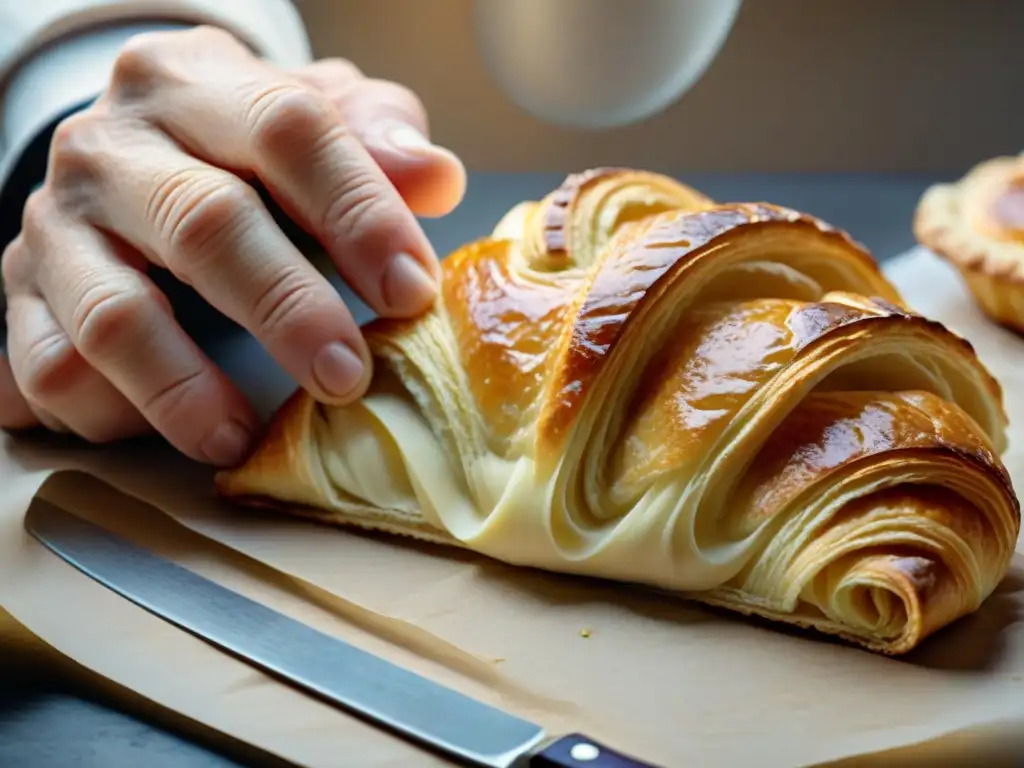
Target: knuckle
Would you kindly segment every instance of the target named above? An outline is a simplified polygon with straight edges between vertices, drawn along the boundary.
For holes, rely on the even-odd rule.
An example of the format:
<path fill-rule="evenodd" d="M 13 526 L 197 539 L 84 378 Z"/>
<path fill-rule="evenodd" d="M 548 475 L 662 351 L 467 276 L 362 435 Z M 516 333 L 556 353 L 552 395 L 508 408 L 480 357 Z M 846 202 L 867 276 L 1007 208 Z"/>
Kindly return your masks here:
<path fill-rule="evenodd" d="M 17 377 L 19 385 L 28 401 L 45 404 L 56 396 L 72 389 L 76 384 L 84 364 L 80 355 L 68 337 L 62 333 L 53 333 L 34 340 L 25 351 L 23 360 L 15 368 L 20 369 Z"/>
<path fill-rule="evenodd" d="M 364 77 L 363 73 L 358 66 L 351 61 L 346 59 L 332 57 L 323 59 L 319 64 L 325 74 L 338 81 L 356 80 Z"/>
<path fill-rule="evenodd" d="M 152 326 L 147 320 L 155 304 L 149 292 L 138 287 L 99 284 L 86 287 L 77 302 L 71 318 L 78 348 L 86 359 L 108 359 L 129 355 L 145 328 Z"/>
<path fill-rule="evenodd" d="M 136 34 L 129 38 L 118 53 L 114 61 L 110 78 L 112 89 L 118 96 L 135 97 L 140 96 L 152 90 L 165 72 L 163 58 L 166 48 L 167 35 L 175 33 L 159 32 L 146 32 Z"/>
<path fill-rule="evenodd" d="M 373 245 L 392 236 L 404 228 L 404 221 L 399 211 L 389 203 L 380 183 L 368 173 L 354 173 L 332 197 L 324 213 L 323 230 L 329 233 L 332 240 L 345 243 L 356 250 Z"/>
<path fill-rule="evenodd" d="M 245 48 L 234 35 L 218 27 L 209 25 L 200 25 L 189 30 L 146 32 L 135 34 L 123 45 L 114 61 L 110 79 L 110 93 L 120 101 L 134 101 L 144 98 L 164 83 L 194 79 L 187 73 L 195 69 L 184 63 L 193 57 L 190 52 L 196 48 L 209 49 L 213 48 L 221 52 Z"/>
<path fill-rule="evenodd" d="M 147 397 L 141 407 L 141 411 L 157 422 L 172 422 L 178 418 L 179 414 L 186 413 L 188 405 L 195 395 L 205 389 L 207 373 L 204 369 L 200 368 L 165 384 Z"/>
<path fill-rule="evenodd" d="M 260 336 L 265 339 L 276 338 L 297 322 L 306 310 L 316 305 L 318 290 L 314 279 L 298 266 L 291 266 L 282 270 L 268 281 L 268 286 L 253 304 L 253 317 Z"/>
<path fill-rule="evenodd" d="M 210 247 L 233 236 L 250 221 L 258 202 L 257 194 L 252 188 L 229 175 L 189 169 L 171 174 L 158 184 L 148 205 L 149 218 L 170 248 L 170 268 L 178 275 L 190 274 L 200 266 L 199 261 L 216 249 Z"/>
<path fill-rule="evenodd" d="M 364 73 L 351 61 L 339 58 L 329 58 L 314 63 L 307 71 L 311 79 L 321 91 L 331 94 L 343 93 L 365 80 Z"/>
<path fill-rule="evenodd" d="M 96 176 L 99 164 L 96 153 L 96 140 L 98 132 L 102 129 L 102 119 L 89 109 L 67 117 L 58 124 L 51 138 L 50 147 L 50 155 L 51 179 L 56 186 L 63 187 L 72 186 Z"/>
<path fill-rule="evenodd" d="M 23 285 L 27 280 L 29 269 L 28 251 L 25 246 L 23 236 L 19 235 L 5 247 L 0 256 L 0 280 L 8 293 L 16 286 Z"/>
<path fill-rule="evenodd" d="M 181 34 L 188 35 L 198 43 L 205 44 L 236 48 L 245 48 L 240 40 L 234 35 L 223 28 L 214 25 L 206 24 L 200 24 Z"/>
<path fill-rule="evenodd" d="M 55 205 L 52 197 L 44 187 L 33 191 L 26 200 L 22 212 L 22 234 L 26 245 L 31 249 L 38 247 L 45 239 L 47 222 L 52 216 Z"/>
<path fill-rule="evenodd" d="M 180 266 L 184 268 L 191 264 L 198 267 L 197 259 L 216 252 L 213 244 L 231 239 L 250 221 L 255 202 L 254 194 L 240 184 L 222 184 L 206 194 L 194 198 L 183 205 L 181 214 L 173 220 L 169 242 Z"/>
<path fill-rule="evenodd" d="M 319 60 L 295 72 L 297 78 L 308 85 L 336 105 L 344 104 L 353 92 L 359 90 L 366 81 L 364 73 L 350 61 L 338 58 Z"/>
<path fill-rule="evenodd" d="M 359 89 L 363 97 L 371 97 L 373 102 L 387 104 L 397 115 L 424 131 L 428 128 L 428 117 L 426 108 L 419 96 L 411 89 L 404 85 L 390 81 L 378 79 L 371 79 L 362 84 Z"/>
<path fill-rule="evenodd" d="M 251 127 L 251 138 L 257 153 L 270 155 L 287 153 L 296 149 L 307 151 L 311 144 L 317 144 L 337 121 L 330 119 L 329 106 L 322 95 L 300 85 L 285 82 L 263 89 L 253 100 L 250 110 L 248 123 Z"/>

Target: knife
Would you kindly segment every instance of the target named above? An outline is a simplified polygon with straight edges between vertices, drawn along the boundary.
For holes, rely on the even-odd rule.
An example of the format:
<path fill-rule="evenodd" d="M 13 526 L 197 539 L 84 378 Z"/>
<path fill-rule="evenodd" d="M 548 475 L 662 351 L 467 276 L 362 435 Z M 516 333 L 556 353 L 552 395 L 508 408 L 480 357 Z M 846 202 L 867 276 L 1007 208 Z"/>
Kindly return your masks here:
<path fill-rule="evenodd" d="M 655 768 L 651 764 L 630 758 L 578 733 L 552 738 L 542 727 L 454 691 L 299 622 L 201 576 L 44 500 L 37 499 L 26 514 L 25 527 L 38 541 L 78 570 L 153 614 L 277 678 L 414 743 L 466 765 L 493 768 Z"/>

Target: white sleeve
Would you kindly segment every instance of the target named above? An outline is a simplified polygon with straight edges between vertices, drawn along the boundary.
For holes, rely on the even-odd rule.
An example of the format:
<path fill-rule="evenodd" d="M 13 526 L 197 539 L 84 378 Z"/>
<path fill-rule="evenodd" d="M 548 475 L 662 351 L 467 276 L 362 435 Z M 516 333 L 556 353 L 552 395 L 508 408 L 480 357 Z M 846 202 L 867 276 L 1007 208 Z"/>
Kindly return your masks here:
<path fill-rule="evenodd" d="M 29 194 L 44 178 L 49 141 L 57 121 L 84 106 L 103 91 L 118 52 L 129 37 L 140 32 L 209 24 L 228 29 L 262 57 L 285 67 L 298 67 L 312 60 L 309 42 L 301 17 L 288 0 L 0 0 L 0 254 L 20 230 L 22 208 Z M 0 351 L 5 343 L 5 297 L 0 283 Z"/>
<path fill-rule="evenodd" d="M 107 0 L 22 0 L 0 3 L 0 189 L 4 184 L 20 154 L 42 128 L 70 109 L 98 95 L 106 83 L 115 56 L 127 38 L 142 30 L 210 24 L 226 28 L 252 47 L 257 54 L 287 67 L 301 66 L 311 59 L 309 41 L 300 16 L 289 0 Z"/>

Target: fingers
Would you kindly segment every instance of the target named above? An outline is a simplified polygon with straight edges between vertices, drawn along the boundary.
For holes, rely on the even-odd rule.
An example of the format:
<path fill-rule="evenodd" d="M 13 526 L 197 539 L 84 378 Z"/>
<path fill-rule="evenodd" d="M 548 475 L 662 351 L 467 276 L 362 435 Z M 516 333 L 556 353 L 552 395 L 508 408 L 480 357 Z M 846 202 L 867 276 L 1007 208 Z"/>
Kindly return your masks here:
<path fill-rule="evenodd" d="M 32 411 L 19 389 L 13 373 L 9 359 L 4 353 L 0 352 L 0 429 L 25 429 L 39 425 L 39 420 Z"/>
<path fill-rule="evenodd" d="M 92 441 L 102 442 L 144 432 L 151 425 L 179 450 L 193 458 L 221 465 L 235 464 L 243 458 L 259 424 L 245 398 L 203 354 L 174 321 L 165 299 L 147 277 L 120 258 L 114 245 L 95 229 L 66 217 L 43 193 L 36 193 L 26 210 L 24 235 L 31 252 L 45 255 L 35 274 L 36 293 L 16 290 L 11 299 L 11 356 L 15 378 L 27 399 L 49 412 L 75 432 Z"/>
<path fill-rule="evenodd" d="M 35 415 L 18 387 L 5 346 L 0 343 L 0 429 L 25 429 L 39 425 L 39 420 Z M 4 274 L 15 274 L 16 269 L 10 266 L 12 258 L 17 260 L 24 245 L 19 237 L 5 249 L 0 259 L 3 265 Z M 10 318 L 8 314 L 8 326 L 10 326 Z"/>
<path fill-rule="evenodd" d="M 408 88 L 385 80 L 365 79 L 351 63 L 338 59 L 325 59 L 293 72 L 296 77 L 325 95 L 340 111 L 347 126 L 357 136 L 415 213 L 422 216 L 439 216 L 447 214 L 460 203 L 466 189 L 466 170 L 455 154 L 430 142 L 427 113 L 420 99 Z"/>
<path fill-rule="evenodd" d="M 202 30 L 170 36 L 148 35 L 125 50 L 116 65 L 111 99 L 127 92 L 146 94 L 123 102 L 166 132 L 187 151 L 215 167 L 252 170 L 288 214 L 320 241 L 346 281 L 375 311 L 384 316 L 411 316 L 426 310 L 436 297 L 439 268 L 436 255 L 414 216 L 390 180 L 344 121 L 337 107 L 321 93 L 259 61 L 238 44 L 223 40 L 220 33 Z"/>
<path fill-rule="evenodd" d="M 177 325 L 164 297 L 144 274 L 147 258 L 197 289 L 212 305 L 253 333 L 290 374 L 320 401 L 344 403 L 363 395 L 371 374 L 370 354 L 350 313 L 332 287 L 280 232 L 253 189 L 239 179 L 258 177 L 288 214 L 320 241 L 347 282 L 382 316 L 409 317 L 427 309 L 437 296 L 438 261 L 414 214 L 439 215 L 455 207 L 464 192 L 465 171 L 453 154 L 430 144 L 424 107 L 412 93 L 396 85 L 364 79 L 353 67 L 327 61 L 294 75 L 280 73 L 223 31 L 201 28 L 189 33 L 159 33 L 135 37 L 117 60 L 109 89 L 94 106 L 62 123 L 53 138 L 45 188 L 32 196 L 14 258 L 4 257 L 5 282 L 11 286 L 9 352 L 0 358 L 0 427 L 40 424 L 101 442 L 155 428 L 187 455 L 220 464 L 237 463 L 258 427 L 248 403 Z"/>
<path fill-rule="evenodd" d="M 34 271 L 31 260 L 25 250 L 23 239 L 20 235 L 5 248 L 0 257 L 0 267 L 2 267 L 3 283 L 7 301 L 7 323 L 8 327 L 6 348 L 0 348 L 0 429 L 24 429 L 37 426 L 44 421 L 24 396 L 18 384 L 10 358 L 10 342 L 18 327 L 12 324 L 11 304 L 17 287 L 29 282 Z"/>
<path fill-rule="evenodd" d="M 41 297 L 27 294 L 16 294 L 11 297 L 8 313 L 11 321 L 10 350 L 13 375 L 35 420 L 55 432 L 73 432 L 92 442 L 102 443 L 149 431 L 148 425 L 126 399 L 101 375 L 84 360 Z"/>
<path fill-rule="evenodd" d="M 98 116 L 73 122 L 54 139 L 54 155 L 68 166 L 87 165 L 96 191 L 84 217 L 120 237 L 193 288 L 213 306 L 251 332 L 292 377 L 322 402 L 342 403 L 360 396 L 368 385 L 371 368 L 370 356 L 354 318 L 332 286 L 283 235 L 253 189 L 232 174 L 199 161 L 143 124 L 128 125 L 111 117 Z M 149 290 L 129 274 L 120 274 L 129 311 L 140 312 Z M 185 343 L 154 318 L 146 320 L 159 327 L 149 331 L 153 348 L 166 343 L 168 351 Z M 176 372 L 182 376 L 199 370 L 196 356 L 190 352 L 188 368 Z M 117 321 L 118 299 L 111 299 L 112 324 Z M 117 343 L 139 345 L 139 338 Z M 205 368 L 204 382 L 213 370 Z"/>

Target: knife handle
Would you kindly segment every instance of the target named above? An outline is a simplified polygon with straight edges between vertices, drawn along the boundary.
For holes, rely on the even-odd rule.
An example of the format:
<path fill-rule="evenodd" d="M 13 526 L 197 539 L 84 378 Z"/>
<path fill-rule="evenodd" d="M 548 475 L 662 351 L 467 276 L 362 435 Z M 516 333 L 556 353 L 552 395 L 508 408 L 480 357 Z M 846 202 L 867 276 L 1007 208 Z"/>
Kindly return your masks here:
<path fill-rule="evenodd" d="M 530 763 L 530 768 L 658 768 L 652 764 L 646 763 L 616 752 L 601 744 L 580 734 L 571 734 L 560 739 L 535 756 Z"/>

